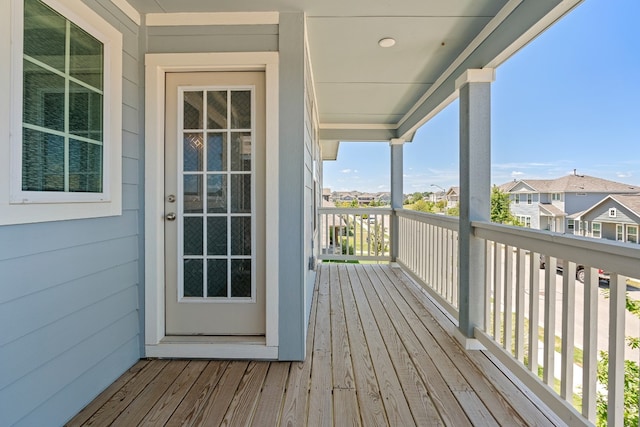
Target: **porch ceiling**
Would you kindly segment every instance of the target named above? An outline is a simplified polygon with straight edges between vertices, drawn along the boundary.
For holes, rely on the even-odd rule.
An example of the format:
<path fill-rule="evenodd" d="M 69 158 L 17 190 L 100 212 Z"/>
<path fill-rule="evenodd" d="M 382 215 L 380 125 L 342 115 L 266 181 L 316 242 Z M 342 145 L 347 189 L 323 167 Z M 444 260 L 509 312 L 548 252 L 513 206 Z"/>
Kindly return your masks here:
<path fill-rule="evenodd" d="M 309 47 L 317 99 L 321 139 L 327 141 L 351 140 L 388 141 L 390 136 L 411 140 L 416 129 L 427 119 L 449 102 L 455 94 L 455 80 L 468 68 L 495 67 L 577 4 L 580 0 L 406 0 L 400 2 L 384 0 L 162 0 L 128 0 L 140 13 L 302 11 L 306 13 Z M 377 42 L 384 37 L 393 37 L 397 43 L 391 48 L 381 48 Z"/>

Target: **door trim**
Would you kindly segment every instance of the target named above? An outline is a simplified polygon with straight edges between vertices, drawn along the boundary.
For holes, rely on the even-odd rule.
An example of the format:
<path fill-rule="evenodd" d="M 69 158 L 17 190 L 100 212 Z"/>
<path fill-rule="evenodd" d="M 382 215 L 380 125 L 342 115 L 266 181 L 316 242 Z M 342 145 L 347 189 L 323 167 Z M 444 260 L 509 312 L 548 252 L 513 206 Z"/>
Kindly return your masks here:
<path fill-rule="evenodd" d="M 266 250 L 266 311 L 264 343 L 256 343 L 255 338 L 244 345 L 235 341 L 227 343 L 214 340 L 208 343 L 169 341 L 165 339 L 164 259 L 164 128 L 165 74 L 172 72 L 217 71 L 244 71 L 253 70 L 265 72 L 266 110 L 266 162 L 268 166 L 266 177 L 266 200 L 265 233 L 269 248 L 277 248 L 279 244 L 278 225 L 278 135 L 279 112 L 278 83 L 278 52 L 258 52 L 254 53 L 197 53 L 145 54 L 145 79 L 146 83 L 145 106 L 145 307 L 145 357 L 180 357 L 277 359 L 278 351 L 279 250 Z"/>

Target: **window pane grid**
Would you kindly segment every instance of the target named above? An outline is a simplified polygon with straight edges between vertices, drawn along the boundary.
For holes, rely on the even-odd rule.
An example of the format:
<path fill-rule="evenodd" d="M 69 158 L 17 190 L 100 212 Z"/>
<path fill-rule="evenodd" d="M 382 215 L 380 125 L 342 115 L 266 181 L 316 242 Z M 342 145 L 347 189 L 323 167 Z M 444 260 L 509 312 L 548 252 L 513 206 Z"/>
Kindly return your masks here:
<path fill-rule="evenodd" d="M 237 129 L 226 127 L 228 123 L 243 121 L 232 115 L 232 97 L 235 90 L 199 91 L 190 90 L 182 92 L 185 108 L 183 115 L 188 114 L 186 110 L 193 111 L 194 104 L 202 104 L 197 115 L 201 117 L 181 118 L 183 125 L 182 134 L 199 134 L 203 136 L 204 142 L 198 150 L 200 158 L 196 166 L 187 171 L 181 167 L 183 176 L 201 177 L 204 186 L 202 201 L 202 213 L 185 212 L 183 203 L 183 218 L 203 218 L 203 254 L 198 256 L 189 255 L 188 259 L 203 259 L 208 265 L 202 272 L 202 290 L 201 295 L 205 298 L 225 299 L 227 300 L 252 298 L 251 280 L 253 263 L 251 244 L 253 232 L 250 225 L 238 226 L 238 221 L 245 217 L 241 224 L 251 224 L 253 217 L 251 207 L 252 190 L 253 154 L 252 144 L 253 130 L 245 128 Z M 221 232 L 221 222 L 209 222 L 216 218 L 224 219 L 226 233 L 224 245 L 226 254 L 219 253 L 220 245 L 214 242 Z M 238 203 L 231 188 L 241 188 L 245 192 L 242 203 Z M 207 277 L 212 274 L 225 274 L 226 294 L 222 293 L 222 283 L 217 276 Z M 238 143 L 233 151 L 230 146 L 232 136 L 238 136 Z M 215 111 L 212 118 L 207 116 L 221 106 L 225 107 L 225 113 Z M 248 185 L 238 186 L 237 179 L 244 182 L 248 180 Z M 246 210 L 241 212 L 233 211 L 237 205 Z M 239 240 L 234 241 L 234 234 L 241 234 Z M 187 129 L 185 124 L 196 124 L 200 126 L 191 126 Z M 243 90 L 248 93 L 251 100 L 251 91 Z M 245 253 L 234 254 L 234 250 Z M 241 231 L 234 232 L 234 226 Z M 251 115 L 247 124 L 251 125 Z M 186 167 L 186 159 L 181 166 Z"/>
<path fill-rule="evenodd" d="M 22 191 L 54 191 L 99 193 L 103 191 L 103 101 L 102 80 L 104 72 L 103 44 L 67 19 L 38 0 L 26 0 L 24 20 L 31 24 L 25 27 L 23 57 L 24 62 L 23 81 L 24 86 L 23 103 Z M 63 142 L 63 154 L 58 166 L 62 171 L 62 179 L 54 187 L 41 178 L 47 160 L 43 154 L 32 149 L 34 145 L 41 144 L 46 152 L 52 135 L 61 137 Z M 71 75 L 72 61 L 77 65 L 77 70 L 85 72 L 84 77 L 99 84 L 99 88 Z M 63 85 L 52 85 L 51 76 L 57 76 L 63 81 Z M 53 109 L 46 103 L 57 98 L 62 100 L 62 105 L 56 104 Z M 27 130 L 39 131 L 44 137 L 36 140 Z M 47 21 L 39 20 L 38 16 L 43 13 L 53 18 Z M 72 59 L 72 44 L 76 45 L 76 57 Z M 79 43 L 73 38 L 81 38 L 83 43 Z M 56 126 L 61 120 L 62 126 Z M 56 23 L 52 28 L 50 22 Z M 38 53 L 43 60 L 37 58 Z"/>

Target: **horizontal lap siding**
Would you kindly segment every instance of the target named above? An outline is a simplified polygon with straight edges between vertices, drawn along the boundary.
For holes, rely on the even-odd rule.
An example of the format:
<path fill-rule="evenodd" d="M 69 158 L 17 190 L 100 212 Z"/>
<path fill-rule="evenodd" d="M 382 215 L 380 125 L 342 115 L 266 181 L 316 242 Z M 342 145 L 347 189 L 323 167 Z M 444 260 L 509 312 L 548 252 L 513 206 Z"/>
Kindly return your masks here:
<path fill-rule="evenodd" d="M 141 202 L 141 139 L 140 58 L 137 27 L 107 0 L 85 2 L 123 33 L 123 216 L 80 220 L 6 226 L 0 227 L 0 322 L 2 329 L 0 336 L 0 425 L 60 425 L 70 418 L 140 358 L 140 333 L 141 275 L 140 250 L 142 223 Z"/>

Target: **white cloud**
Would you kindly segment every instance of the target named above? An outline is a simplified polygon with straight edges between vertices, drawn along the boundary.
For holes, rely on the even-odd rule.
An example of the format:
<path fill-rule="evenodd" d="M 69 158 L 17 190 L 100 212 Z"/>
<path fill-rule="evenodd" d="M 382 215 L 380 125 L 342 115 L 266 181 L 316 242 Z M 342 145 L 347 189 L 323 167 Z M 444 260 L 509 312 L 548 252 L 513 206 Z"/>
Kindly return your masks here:
<path fill-rule="evenodd" d="M 629 178 L 633 176 L 634 175 L 630 172 L 616 172 L 616 176 L 619 178 Z"/>
<path fill-rule="evenodd" d="M 520 176 L 524 175 L 524 172 L 518 171 L 512 171 L 511 174 L 512 177 L 515 178 L 519 177 Z"/>
<path fill-rule="evenodd" d="M 352 172 L 352 170 L 347 168 L 348 169 L 345 169 L 341 170 L 342 173 L 347 174 Z"/>

